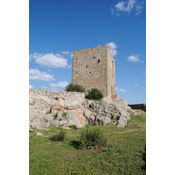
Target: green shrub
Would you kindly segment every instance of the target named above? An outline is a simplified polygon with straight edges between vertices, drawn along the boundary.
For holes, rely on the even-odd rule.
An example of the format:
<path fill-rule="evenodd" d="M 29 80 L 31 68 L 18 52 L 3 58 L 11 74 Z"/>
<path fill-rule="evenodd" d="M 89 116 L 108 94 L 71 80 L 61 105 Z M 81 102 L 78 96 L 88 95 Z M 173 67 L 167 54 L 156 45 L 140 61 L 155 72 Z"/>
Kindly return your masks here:
<path fill-rule="evenodd" d="M 104 134 L 104 131 L 99 127 L 88 127 L 86 128 L 81 132 L 80 136 L 80 140 L 82 144 L 79 146 L 82 147 L 92 148 L 92 146 L 98 146 L 99 148 L 103 146 L 106 146 L 107 144 L 107 139 Z"/>
<path fill-rule="evenodd" d="M 65 117 L 67 113 L 65 112 L 63 112 L 62 116 Z"/>
<path fill-rule="evenodd" d="M 69 127 L 72 129 L 78 129 L 76 125 L 70 125 Z"/>
<path fill-rule="evenodd" d="M 103 96 L 102 92 L 98 89 L 96 88 L 92 88 L 91 91 L 88 91 L 88 95 L 87 93 L 86 98 L 93 100 L 100 100 L 104 97 Z"/>
<path fill-rule="evenodd" d="M 53 116 L 55 121 L 57 118 L 57 114 L 56 114 Z"/>
<path fill-rule="evenodd" d="M 85 88 L 83 86 L 76 84 L 70 83 L 67 85 L 65 90 L 68 91 L 74 92 L 72 91 L 79 92 L 85 92 Z"/>
<path fill-rule="evenodd" d="M 65 139 L 66 133 L 64 130 L 61 130 L 61 132 L 57 134 L 50 137 L 50 140 L 53 141 L 63 141 Z"/>

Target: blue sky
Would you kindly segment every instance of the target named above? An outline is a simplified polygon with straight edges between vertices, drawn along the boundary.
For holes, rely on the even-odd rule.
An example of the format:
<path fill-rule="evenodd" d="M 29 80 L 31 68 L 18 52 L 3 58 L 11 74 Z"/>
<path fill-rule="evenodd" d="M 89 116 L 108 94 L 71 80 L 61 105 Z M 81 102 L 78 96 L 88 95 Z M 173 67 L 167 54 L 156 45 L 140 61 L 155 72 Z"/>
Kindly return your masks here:
<path fill-rule="evenodd" d="M 73 51 L 107 44 L 114 58 L 115 62 L 116 92 L 121 99 L 127 100 L 129 104 L 140 103 L 146 103 L 146 1 L 138 0 L 121 1 L 113 0 L 73 0 L 59 1 L 37 0 L 30 0 L 29 3 L 29 88 L 44 89 L 55 90 L 62 91 L 67 84 L 71 82 L 72 70 L 72 55 Z"/>

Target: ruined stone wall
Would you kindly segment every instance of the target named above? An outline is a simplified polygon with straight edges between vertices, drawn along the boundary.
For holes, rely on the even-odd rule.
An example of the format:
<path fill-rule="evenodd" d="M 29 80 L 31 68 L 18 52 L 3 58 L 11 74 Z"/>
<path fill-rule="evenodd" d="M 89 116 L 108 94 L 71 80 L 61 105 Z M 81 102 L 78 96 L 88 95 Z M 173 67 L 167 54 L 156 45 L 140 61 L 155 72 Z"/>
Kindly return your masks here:
<path fill-rule="evenodd" d="M 29 123 L 41 123 L 46 115 L 46 113 L 51 112 L 51 108 L 55 105 L 59 104 L 60 110 L 60 111 L 67 110 L 71 110 L 75 113 L 77 118 L 80 120 L 82 120 L 83 112 L 83 105 L 85 101 L 85 93 L 75 92 L 56 91 L 48 90 L 30 89 L 29 92 Z"/>
<path fill-rule="evenodd" d="M 106 96 L 108 95 L 107 88 L 107 46 L 100 46 L 102 47 L 97 47 L 88 49 L 84 49 L 76 51 L 74 51 L 73 55 L 72 82 L 78 84 L 82 85 L 86 90 L 91 90 L 91 88 L 97 88 L 102 91 L 102 93 Z"/>
<path fill-rule="evenodd" d="M 63 99 L 61 100 L 71 99 L 75 99 L 75 101 L 79 100 L 84 102 L 85 96 L 85 94 L 81 92 L 74 92 L 58 91 L 50 90 L 34 89 L 29 89 L 29 94 L 30 92 L 36 95 L 42 96 L 50 99 L 51 100 L 59 100 Z"/>

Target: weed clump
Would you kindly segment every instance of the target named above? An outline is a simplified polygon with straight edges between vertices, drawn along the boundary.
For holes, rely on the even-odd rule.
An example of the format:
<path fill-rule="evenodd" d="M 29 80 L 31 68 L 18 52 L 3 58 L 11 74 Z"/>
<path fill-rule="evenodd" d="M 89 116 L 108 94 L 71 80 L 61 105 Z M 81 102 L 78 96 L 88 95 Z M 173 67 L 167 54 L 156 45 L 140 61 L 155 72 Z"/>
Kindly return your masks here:
<path fill-rule="evenodd" d="M 65 117 L 67 113 L 65 112 L 63 112 L 62 116 Z"/>
<path fill-rule="evenodd" d="M 97 127 L 88 127 L 86 128 L 82 131 L 80 135 L 80 139 L 81 143 L 80 148 L 82 147 L 91 148 L 94 146 L 98 146 L 99 148 L 107 145 L 107 139 L 104 134 L 104 132 L 101 128 Z"/>
<path fill-rule="evenodd" d="M 53 116 L 54 120 L 58 119 L 57 118 L 57 114 L 56 114 Z"/>
<path fill-rule="evenodd" d="M 101 100 L 103 98 L 103 94 L 102 93 L 99 89 L 96 88 L 92 88 L 90 92 L 88 89 L 88 94 L 86 96 L 87 99 L 96 100 Z"/>
<path fill-rule="evenodd" d="M 79 128 L 75 125 L 70 125 L 69 127 L 72 129 L 77 129 Z"/>
<path fill-rule="evenodd" d="M 76 84 L 70 83 L 66 86 L 65 90 L 67 91 L 74 92 L 72 91 L 79 92 L 85 92 L 85 88 L 83 86 Z"/>
<path fill-rule="evenodd" d="M 50 140 L 53 141 L 63 141 L 64 140 L 66 136 L 66 132 L 62 130 L 61 131 L 61 132 L 50 137 Z"/>

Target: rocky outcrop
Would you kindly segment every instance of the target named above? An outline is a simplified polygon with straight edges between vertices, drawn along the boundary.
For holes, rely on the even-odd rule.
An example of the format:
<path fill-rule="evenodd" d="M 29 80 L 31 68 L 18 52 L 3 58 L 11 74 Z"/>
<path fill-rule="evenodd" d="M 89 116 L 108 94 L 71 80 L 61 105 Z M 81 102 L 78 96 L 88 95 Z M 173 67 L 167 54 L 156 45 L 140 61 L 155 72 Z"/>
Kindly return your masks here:
<path fill-rule="evenodd" d="M 86 122 L 83 116 L 83 107 L 85 100 L 85 93 L 75 92 L 56 91 L 46 90 L 30 89 L 29 92 L 29 123 L 32 127 L 36 128 L 45 127 L 51 126 L 56 127 L 59 125 L 66 124 L 66 120 L 59 121 L 53 119 L 56 117 L 57 113 L 62 111 L 62 112 L 66 113 L 69 111 L 73 111 L 75 114 L 77 119 L 79 120 L 80 124 L 85 124 Z"/>
<path fill-rule="evenodd" d="M 127 101 L 119 99 L 115 100 L 110 99 L 110 103 L 91 101 L 93 100 L 85 100 L 85 94 L 77 92 L 61 92 L 55 91 L 45 90 L 29 89 L 29 125 L 34 128 L 53 127 L 57 127 L 62 126 L 64 129 L 71 125 L 75 125 L 78 128 L 83 128 L 86 124 L 97 125 L 104 125 L 112 123 L 118 127 L 123 127 L 127 124 L 127 120 L 129 120 L 130 116 L 126 109 L 132 109 L 127 105 Z"/>
<path fill-rule="evenodd" d="M 97 102 L 89 100 L 90 101 L 86 101 L 84 105 L 85 109 L 84 110 L 84 115 L 88 121 L 89 124 L 94 125 L 105 125 L 111 122 L 111 119 L 117 122 L 112 122 L 118 127 L 123 127 L 127 124 L 127 120 L 131 119 L 130 118 L 130 115 L 126 110 L 131 108 L 128 108 L 125 101 L 124 102 L 121 100 L 117 100 L 117 102 L 114 102 L 113 100 L 113 104 L 110 104 L 101 102 Z"/>

